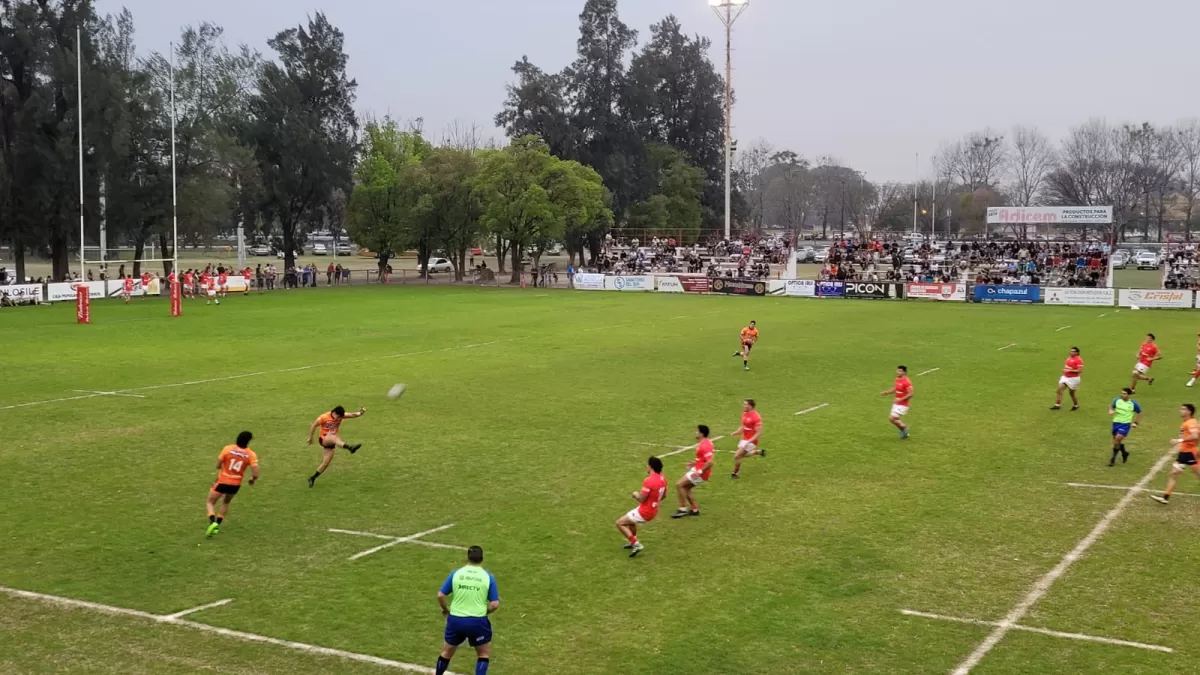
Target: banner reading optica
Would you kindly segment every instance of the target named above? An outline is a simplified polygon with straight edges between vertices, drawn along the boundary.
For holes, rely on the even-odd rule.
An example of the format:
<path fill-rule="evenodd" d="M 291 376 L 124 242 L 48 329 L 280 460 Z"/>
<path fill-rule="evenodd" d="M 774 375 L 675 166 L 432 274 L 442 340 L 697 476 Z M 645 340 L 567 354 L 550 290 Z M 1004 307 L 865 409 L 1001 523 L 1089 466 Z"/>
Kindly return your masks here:
<path fill-rule="evenodd" d="M 817 294 L 817 283 L 812 280 L 786 280 L 785 293 L 787 296 L 800 297 L 815 297 Z"/>
<path fill-rule="evenodd" d="M 993 303 L 1037 303 L 1040 299 L 1040 286 L 1014 285 L 975 285 L 973 292 L 973 298 L 974 302 Z"/>
<path fill-rule="evenodd" d="M 845 294 L 845 283 L 840 281 L 823 281 L 817 282 L 816 289 L 816 295 L 819 297 L 843 297 Z"/>

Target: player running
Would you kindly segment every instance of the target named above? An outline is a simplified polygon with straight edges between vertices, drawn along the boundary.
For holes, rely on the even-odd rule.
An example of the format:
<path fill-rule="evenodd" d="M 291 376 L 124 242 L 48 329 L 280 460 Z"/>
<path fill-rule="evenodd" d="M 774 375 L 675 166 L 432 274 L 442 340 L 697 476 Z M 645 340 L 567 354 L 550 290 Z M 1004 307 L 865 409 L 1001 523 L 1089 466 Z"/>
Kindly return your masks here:
<path fill-rule="evenodd" d="M 207 512 L 209 523 L 206 533 L 209 538 L 220 532 L 220 526 L 227 514 L 230 503 L 239 490 L 247 468 L 251 471 L 250 485 L 254 485 L 259 477 L 258 459 L 255 453 L 248 446 L 253 437 L 250 431 L 243 431 L 238 435 L 235 445 L 226 446 L 220 453 L 217 464 L 218 476 L 207 497 Z M 223 501 L 218 513 L 215 508 L 216 502 L 223 497 Z"/>
<path fill-rule="evenodd" d="M 309 479 L 309 487 L 314 487 L 316 481 L 328 467 L 334 455 L 337 448 L 344 448 L 354 455 L 363 444 L 350 445 L 345 443 L 338 435 L 339 428 L 343 420 L 360 417 L 365 414 L 367 408 L 361 407 L 357 413 L 346 413 L 344 407 L 338 406 L 330 411 L 319 416 L 311 426 L 307 444 L 312 444 L 315 431 L 320 427 L 320 443 L 323 449 L 323 459 L 316 471 Z"/>
<path fill-rule="evenodd" d="M 1188 387 L 1192 387 L 1200 376 L 1200 334 L 1197 335 L 1197 352 L 1196 365 L 1191 374 L 1191 378 L 1186 385 Z"/>
<path fill-rule="evenodd" d="M 1118 454 L 1121 455 L 1123 465 L 1127 460 L 1129 454 L 1126 449 L 1123 441 L 1130 433 L 1132 428 L 1138 428 L 1142 415 L 1142 410 L 1137 402 L 1131 399 L 1133 392 L 1132 388 L 1123 388 L 1121 395 L 1110 404 L 1109 415 L 1113 418 L 1112 427 L 1112 456 L 1108 467 L 1114 467 Z"/>
<path fill-rule="evenodd" d="M 743 414 L 741 420 L 741 426 L 732 435 L 736 436 L 741 433 L 742 438 L 738 443 L 734 459 L 734 467 L 730 479 L 739 479 L 742 461 L 746 457 L 758 455 L 765 458 L 765 450 L 758 447 L 762 429 L 762 417 L 756 410 L 756 403 L 754 399 L 745 399 L 743 403 Z"/>
<path fill-rule="evenodd" d="M 895 395 L 894 401 L 889 416 L 889 422 L 900 430 L 900 440 L 909 438 L 908 427 L 901 419 L 908 413 L 911 399 L 913 395 L 913 385 L 907 374 L 907 366 L 899 365 L 896 371 L 897 376 L 892 389 L 881 392 L 882 396 Z"/>
<path fill-rule="evenodd" d="M 248 266 L 242 270 L 243 279 L 245 284 L 244 295 L 249 296 L 252 286 L 252 269 Z"/>
<path fill-rule="evenodd" d="M 1146 337 L 1146 341 L 1141 345 L 1138 355 L 1138 361 L 1135 365 L 1133 373 L 1133 377 L 1130 388 L 1135 391 L 1138 381 L 1147 381 L 1151 386 L 1155 378 L 1149 376 L 1148 374 L 1154 362 L 1161 359 L 1158 348 L 1155 343 L 1156 338 L 1154 334 L 1150 333 Z"/>
<path fill-rule="evenodd" d="M 134 282 L 131 276 L 127 275 L 123 281 L 123 287 L 121 296 L 125 303 L 129 305 L 131 298 L 134 288 Z"/>
<path fill-rule="evenodd" d="M 221 267 L 218 277 L 218 297 L 223 298 L 227 296 L 228 288 L 228 280 L 229 276 L 228 271 Z"/>
<path fill-rule="evenodd" d="M 751 350 L 758 338 L 758 332 L 755 321 L 751 321 L 748 326 L 741 330 L 740 334 L 741 350 L 733 354 L 734 357 L 741 356 L 744 364 L 744 370 L 749 371 L 748 361 Z"/>
<path fill-rule="evenodd" d="M 183 274 L 183 297 L 194 297 L 194 273 L 190 268 Z"/>
<path fill-rule="evenodd" d="M 689 463 L 689 470 L 676 484 L 679 501 L 679 508 L 671 517 L 676 519 L 688 516 L 700 516 L 700 511 L 692 496 L 692 491 L 695 486 L 701 485 L 709 481 L 714 463 L 714 447 L 712 442 L 709 438 L 710 430 L 707 425 L 698 425 L 696 435 L 697 442 L 696 458 L 694 462 Z"/>
<path fill-rule="evenodd" d="M 1180 415 L 1183 420 L 1180 430 L 1180 438 L 1172 439 L 1171 443 L 1177 447 L 1177 460 L 1172 469 L 1165 492 L 1162 496 L 1151 495 L 1152 499 L 1162 504 L 1168 504 L 1171 495 L 1175 488 L 1179 476 L 1188 466 L 1200 478 L 1200 464 L 1198 464 L 1198 440 L 1200 440 L 1200 423 L 1195 418 L 1195 405 L 1186 402 L 1179 409 Z"/>
<path fill-rule="evenodd" d="M 657 516 L 660 505 L 667 491 L 667 480 L 662 474 L 663 464 L 659 457 L 650 457 L 647 466 L 647 477 L 643 482 L 641 490 L 632 493 L 632 498 L 640 504 L 616 520 L 616 527 L 629 542 L 624 548 L 631 551 L 629 558 L 635 557 L 645 548 L 637 539 L 637 525 L 650 522 Z"/>
<path fill-rule="evenodd" d="M 1084 363 L 1080 356 L 1080 351 L 1078 347 L 1071 347 L 1068 357 L 1065 362 L 1063 373 L 1059 381 L 1056 393 L 1056 403 L 1050 410 L 1060 410 L 1062 402 L 1064 390 L 1069 391 L 1072 402 L 1072 411 L 1078 411 L 1079 405 L 1076 392 L 1080 384 L 1081 374 L 1084 367 Z"/>

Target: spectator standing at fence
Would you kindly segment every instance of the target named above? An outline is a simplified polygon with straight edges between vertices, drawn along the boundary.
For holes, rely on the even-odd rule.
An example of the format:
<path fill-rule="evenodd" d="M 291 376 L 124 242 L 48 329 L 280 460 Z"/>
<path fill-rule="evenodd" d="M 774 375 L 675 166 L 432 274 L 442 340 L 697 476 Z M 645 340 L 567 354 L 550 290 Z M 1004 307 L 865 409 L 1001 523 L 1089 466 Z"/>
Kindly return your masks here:
<path fill-rule="evenodd" d="M 574 288 L 573 280 L 575 273 L 575 269 L 573 264 L 569 264 L 567 270 L 568 288 Z"/>
<path fill-rule="evenodd" d="M 330 262 L 326 270 L 327 274 L 327 286 L 333 285 L 333 277 L 334 273 L 337 269 L 334 263 Z"/>
<path fill-rule="evenodd" d="M 475 675 L 486 675 L 490 664 L 490 646 L 492 639 L 492 628 L 488 616 L 498 609 L 500 601 L 495 577 L 481 566 L 484 558 L 482 547 L 472 545 L 467 552 L 467 565 L 452 572 L 443 584 L 436 596 L 446 621 L 443 647 L 436 663 L 435 675 L 444 675 L 458 647 L 465 641 L 476 650 L 477 660 Z"/>

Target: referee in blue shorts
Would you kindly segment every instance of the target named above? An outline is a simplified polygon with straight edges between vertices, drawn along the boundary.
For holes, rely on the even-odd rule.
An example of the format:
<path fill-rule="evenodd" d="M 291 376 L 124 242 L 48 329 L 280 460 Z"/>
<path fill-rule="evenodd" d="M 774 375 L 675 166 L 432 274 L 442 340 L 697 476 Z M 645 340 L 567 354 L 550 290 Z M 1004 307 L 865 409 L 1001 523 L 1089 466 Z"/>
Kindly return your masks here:
<path fill-rule="evenodd" d="M 468 564 L 452 572 L 439 590 L 438 601 L 447 620 L 444 637 L 445 643 L 436 664 L 436 675 L 444 675 L 459 645 L 466 641 L 476 650 L 478 656 L 474 675 L 486 675 L 489 665 L 492 630 L 488 615 L 497 610 L 499 606 L 498 588 L 494 577 L 482 567 L 483 551 L 480 546 L 471 546 L 467 553 Z"/>

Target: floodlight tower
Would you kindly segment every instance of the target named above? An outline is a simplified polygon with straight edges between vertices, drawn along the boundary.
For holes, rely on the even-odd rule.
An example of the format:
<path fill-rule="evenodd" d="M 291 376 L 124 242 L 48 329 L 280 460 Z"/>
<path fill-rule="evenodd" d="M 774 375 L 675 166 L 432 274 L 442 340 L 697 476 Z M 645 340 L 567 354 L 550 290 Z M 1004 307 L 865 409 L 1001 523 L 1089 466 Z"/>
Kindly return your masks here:
<path fill-rule="evenodd" d="M 709 4 L 725 26 L 726 30 L 725 116 L 725 239 L 731 238 L 731 192 L 732 152 L 731 119 L 732 97 L 732 30 L 734 24 L 750 4 L 750 0 L 708 0 Z"/>

